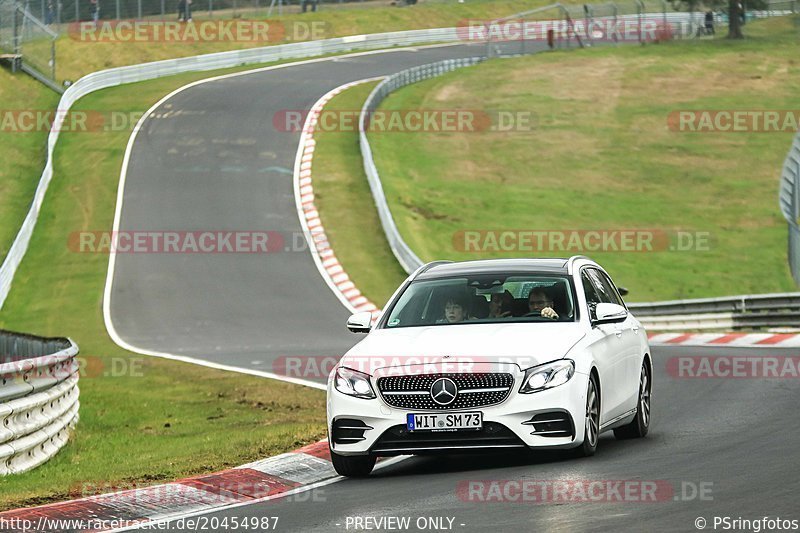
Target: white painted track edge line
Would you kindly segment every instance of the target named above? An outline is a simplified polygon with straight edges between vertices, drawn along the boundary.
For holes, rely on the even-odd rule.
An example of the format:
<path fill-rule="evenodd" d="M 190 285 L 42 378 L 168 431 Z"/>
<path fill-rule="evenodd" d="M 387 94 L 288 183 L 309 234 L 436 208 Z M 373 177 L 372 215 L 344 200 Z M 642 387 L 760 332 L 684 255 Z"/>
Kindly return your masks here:
<path fill-rule="evenodd" d="M 119 229 L 124 197 L 125 186 L 132 148 L 138 133 L 144 122 L 157 108 L 176 95 L 188 89 L 202 84 L 284 68 L 338 59 L 392 52 L 417 51 L 422 48 L 434 48 L 459 45 L 463 43 L 446 43 L 413 48 L 409 47 L 373 50 L 311 59 L 263 67 L 245 71 L 225 74 L 191 82 L 174 90 L 155 103 L 138 121 L 127 143 L 120 174 L 112 233 L 116 235 Z M 211 368 L 268 378 L 306 386 L 321 390 L 327 389 L 324 384 L 265 372 L 216 363 L 196 358 L 140 348 L 126 341 L 118 334 L 111 318 L 110 303 L 115 271 L 116 254 L 112 249 L 110 253 L 103 299 L 103 313 L 106 330 L 114 343 L 129 352 L 183 362 Z M 293 179 L 296 185 L 299 178 L 299 165 L 297 161 Z M 296 203 L 301 215 L 302 211 L 296 189 L 295 192 Z M 350 312 L 355 312 L 348 302 L 343 303 Z"/>

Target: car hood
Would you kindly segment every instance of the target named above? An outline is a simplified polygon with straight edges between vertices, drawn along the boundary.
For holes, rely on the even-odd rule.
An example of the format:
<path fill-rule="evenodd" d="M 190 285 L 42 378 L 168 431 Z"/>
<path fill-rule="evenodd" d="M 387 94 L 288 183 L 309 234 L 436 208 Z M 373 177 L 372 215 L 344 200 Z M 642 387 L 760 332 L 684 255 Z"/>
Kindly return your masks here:
<path fill-rule="evenodd" d="M 525 324 L 482 324 L 444 325 L 374 330 L 343 357 L 341 365 L 372 374 L 381 374 L 380 369 L 427 366 L 429 371 L 489 371 L 513 364 L 521 370 L 564 357 L 574 345 L 584 337 L 585 333 L 579 323 L 529 323 Z"/>

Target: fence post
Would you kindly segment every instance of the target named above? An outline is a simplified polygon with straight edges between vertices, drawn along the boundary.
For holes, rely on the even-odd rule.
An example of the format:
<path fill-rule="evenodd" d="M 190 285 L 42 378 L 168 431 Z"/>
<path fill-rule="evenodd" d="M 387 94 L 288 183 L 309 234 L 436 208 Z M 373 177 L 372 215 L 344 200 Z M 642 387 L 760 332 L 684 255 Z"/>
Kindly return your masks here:
<path fill-rule="evenodd" d="M 13 4 L 12 9 L 12 46 L 14 55 L 19 56 L 21 53 L 21 49 L 19 37 L 18 26 L 19 22 L 18 21 L 19 14 L 18 13 L 19 7 Z M 12 60 L 12 73 L 16 73 L 19 60 L 18 57 L 14 57 Z"/>
<path fill-rule="evenodd" d="M 613 34 L 613 41 L 615 45 L 618 44 L 617 38 L 618 18 L 618 7 L 616 3 L 612 2 L 613 24 L 614 31 Z"/>
<path fill-rule="evenodd" d="M 161 0 L 161 6 L 160 4 L 161 10 L 161 17 L 164 18 L 165 18 L 165 0 Z"/>
<path fill-rule="evenodd" d="M 51 77 L 54 82 L 56 82 L 56 47 L 55 38 L 52 38 L 51 41 Z"/>
<path fill-rule="evenodd" d="M 80 0 L 75 0 L 75 22 L 79 22 L 80 20 L 79 1 Z"/>
<path fill-rule="evenodd" d="M 642 23 L 643 5 L 641 0 L 637 0 L 636 3 L 637 7 L 638 29 L 638 40 L 641 45 L 642 43 Z"/>
<path fill-rule="evenodd" d="M 142 0 L 137 0 L 137 19 L 140 20 L 142 19 Z"/>

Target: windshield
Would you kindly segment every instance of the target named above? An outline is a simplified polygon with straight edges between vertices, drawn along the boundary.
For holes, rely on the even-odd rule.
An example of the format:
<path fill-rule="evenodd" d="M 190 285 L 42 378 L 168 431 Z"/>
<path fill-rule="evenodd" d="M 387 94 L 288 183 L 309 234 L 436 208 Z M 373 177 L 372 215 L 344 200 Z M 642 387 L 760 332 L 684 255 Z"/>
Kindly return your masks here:
<path fill-rule="evenodd" d="M 572 322 L 576 320 L 574 292 L 569 277 L 553 275 L 513 275 L 505 276 L 493 274 L 484 276 L 447 278 L 411 282 L 391 310 L 384 327 L 392 328 L 470 323 L 520 322 Z"/>

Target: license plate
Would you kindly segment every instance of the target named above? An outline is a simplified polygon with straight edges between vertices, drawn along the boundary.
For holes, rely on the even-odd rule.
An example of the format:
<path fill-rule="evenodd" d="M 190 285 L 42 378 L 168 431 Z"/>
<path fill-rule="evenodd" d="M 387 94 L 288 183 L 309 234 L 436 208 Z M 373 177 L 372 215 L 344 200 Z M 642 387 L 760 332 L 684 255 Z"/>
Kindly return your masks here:
<path fill-rule="evenodd" d="M 432 414 L 407 414 L 407 427 L 409 431 L 447 431 L 470 430 L 480 430 L 482 427 L 482 412 L 462 412 L 460 413 Z"/>

